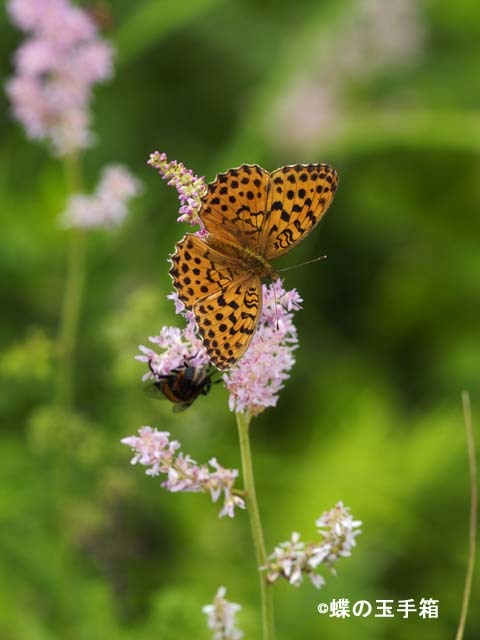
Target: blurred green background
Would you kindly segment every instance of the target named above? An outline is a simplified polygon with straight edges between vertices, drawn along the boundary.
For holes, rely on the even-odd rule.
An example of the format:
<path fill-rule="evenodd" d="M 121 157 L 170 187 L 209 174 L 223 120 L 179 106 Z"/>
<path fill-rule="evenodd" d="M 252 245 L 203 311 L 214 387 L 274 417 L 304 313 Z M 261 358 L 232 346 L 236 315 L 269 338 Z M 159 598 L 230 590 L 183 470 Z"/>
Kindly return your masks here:
<path fill-rule="evenodd" d="M 270 168 L 296 162 L 330 162 L 339 170 L 341 184 L 332 207 L 319 229 L 281 262 L 284 267 L 326 253 L 329 260 L 287 273 L 286 283 L 304 296 L 304 308 L 296 317 L 300 340 L 296 363 L 277 406 L 256 419 L 253 426 L 254 461 L 268 549 L 295 530 L 313 540 L 315 518 L 341 498 L 365 524 L 352 558 L 341 562 L 320 593 L 307 584 L 297 591 L 285 583 L 274 587 L 279 640 L 453 639 L 460 610 L 467 556 L 469 485 L 460 391 L 469 388 L 479 423 L 480 199 L 480 7 L 478 0 L 438 1 L 297 0 L 258 1 L 196 0 L 115 0 L 101 5 L 111 13 L 112 23 L 105 35 L 117 49 L 114 80 L 97 89 L 93 112 L 98 144 L 84 155 L 85 182 L 92 189 L 104 164 L 122 161 L 144 182 L 144 189 L 120 231 L 89 234 L 87 278 L 76 364 L 75 412 L 59 422 L 53 411 L 54 351 L 69 243 L 57 220 L 67 198 L 64 168 L 40 145 L 27 141 L 21 127 L 11 120 L 5 94 L 0 96 L 0 267 L 1 271 L 0 364 L 1 457 L 0 472 L 0 637 L 5 640 L 96 639 L 177 640 L 210 638 L 201 609 L 224 584 L 230 599 L 244 606 L 238 621 L 247 638 L 258 638 L 258 590 L 247 516 L 219 520 L 208 496 L 167 494 L 138 467 L 129 467 L 130 453 L 119 441 L 145 423 L 171 432 L 199 462 L 215 456 L 226 466 L 240 467 L 234 418 L 227 409 L 227 393 L 219 386 L 183 414 L 172 414 L 170 405 L 145 396 L 140 380 L 145 368 L 132 357 L 162 325 L 179 323 L 166 296 L 171 290 L 166 258 L 186 229 L 177 223 L 177 195 L 145 164 L 149 153 L 157 148 L 211 180 L 218 172 L 248 161 Z M 317 603 L 343 597 L 354 600 L 437 598 L 440 602 L 439 620 L 354 618 L 343 621 L 317 615 Z M 13 73 L 11 58 L 22 37 L 1 12 L 1 82 Z M 480 638 L 479 585 L 476 579 L 465 639 Z"/>

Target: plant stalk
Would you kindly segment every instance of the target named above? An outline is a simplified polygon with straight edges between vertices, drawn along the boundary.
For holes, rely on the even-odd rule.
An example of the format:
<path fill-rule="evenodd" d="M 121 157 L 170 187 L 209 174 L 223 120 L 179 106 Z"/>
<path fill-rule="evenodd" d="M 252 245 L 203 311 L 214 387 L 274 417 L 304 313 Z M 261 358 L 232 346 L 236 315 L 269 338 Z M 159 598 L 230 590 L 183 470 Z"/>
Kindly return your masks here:
<path fill-rule="evenodd" d="M 236 417 L 239 436 L 244 486 L 252 536 L 254 545 L 257 568 L 265 566 L 267 559 L 263 532 L 256 494 L 250 444 L 249 431 L 251 417 L 247 414 L 237 412 Z M 273 593 L 267 582 L 263 573 L 259 571 L 261 603 L 263 640 L 274 640 L 273 597 Z"/>
<path fill-rule="evenodd" d="M 71 637 L 72 631 L 71 627 L 75 608 L 74 598 L 72 594 L 73 559 L 71 554 L 67 519 L 65 516 L 70 500 L 71 463 L 69 441 L 69 426 L 75 402 L 75 358 L 78 329 L 84 289 L 86 261 L 86 232 L 82 229 L 74 228 L 68 231 L 68 247 L 63 296 L 61 303 L 59 325 L 57 338 L 55 396 L 56 417 L 58 432 L 56 455 L 52 479 L 56 501 L 54 514 L 57 539 L 57 607 L 55 613 L 55 621 L 57 630 L 63 639 Z M 67 194 L 71 195 L 81 191 L 81 179 L 79 162 L 75 155 L 66 157 L 65 162 Z"/>
<path fill-rule="evenodd" d="M 76 342 L 85 281 L 86 245 L 86 232 L 82 229 L 73 228 L 69 232 L 70 236 L 67 262 L 65 286 L 62 303 L 57 347 L 58 351 L 57 378 L 56 394 L 58 408 L 67 411 L 72 405 L 74 401 L 74 375 Z M 69 155 L 66 159 L 66 168 L 68 191 L 70 195 L 81 190 L 80 170 L 77 158 Z"/>
<path fill-rule="evenodd" d="M 462 391 L 462 400 L 465 426 L 466 430 L 469 463 L 470 481 L 470 514 L 469 537 L 469 550 L 466 575 L 461 613 L 456 636 L 456 640 L 462 640 L 463 638 L 467 617 L 472 585 L 475 561 L 477 525 L 477 511 L 478 507 L 477 484 L 477 474 L 475 444 L 470 401 L 470 394 L 466 391 Z"/>

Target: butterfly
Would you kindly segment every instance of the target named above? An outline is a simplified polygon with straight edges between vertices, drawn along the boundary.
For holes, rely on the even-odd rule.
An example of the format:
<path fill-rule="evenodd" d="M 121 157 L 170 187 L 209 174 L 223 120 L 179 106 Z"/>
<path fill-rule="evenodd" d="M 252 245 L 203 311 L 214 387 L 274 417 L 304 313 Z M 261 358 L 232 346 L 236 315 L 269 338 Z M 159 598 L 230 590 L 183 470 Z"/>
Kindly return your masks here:
<path fill-rule="evenodd" d="M 174 404 L 173 411 L 176 412 L 182 411 L 190 406 L 201 395 L 207 395 L 211 388 L 213 372 L 209 371 L 207 367 L 199 366 L 194 366 L 186 362 L 184 366 L 174 369 L 167 374 L 163 375 L 154 374 L 154 381 L 146 388 L 149 393 L 158 397 L 159 393 Z"/>
<path fill-rule="evenodd" d="M 261 279 L 274 280 L 278 277 L 269 262 L 288 252 L 310 233 L 330 206 L 338 184 L 338 174 L 329 164 L 301 164 L 285 166 L 270 173 L 257 165 L 244 164 L 219 175 L 206 189 L 199 214 L 206 232 L 205 238 L 188 232 L 177 245 L 171 260 L 170 274 L 179 297 L 187 310 L 193 312 L 197 328 L 212 364 L 221 370 L 229 369 L 246 351 L 257 327 L 262 304 Z"/>

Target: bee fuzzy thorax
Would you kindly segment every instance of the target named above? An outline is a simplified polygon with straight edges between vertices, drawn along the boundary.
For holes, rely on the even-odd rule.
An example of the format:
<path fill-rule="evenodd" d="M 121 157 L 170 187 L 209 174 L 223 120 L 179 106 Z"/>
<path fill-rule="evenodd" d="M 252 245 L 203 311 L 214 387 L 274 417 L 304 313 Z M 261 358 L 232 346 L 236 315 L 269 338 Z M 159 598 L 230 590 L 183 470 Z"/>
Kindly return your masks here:
<path fill-rule="evenodd" d="M 183 367 L 173 370 L 168 374 L 162 375 L 158 375 L 154 374 L 154 385 L 160 393 L 176 406 L 175 410 L 180 411 L 188 407 L 201 395 L 207 395 L 211 388 L 211 380 L 212 374 L 208 371 L 206 367 L 196 367 L 186 363 Z"/>

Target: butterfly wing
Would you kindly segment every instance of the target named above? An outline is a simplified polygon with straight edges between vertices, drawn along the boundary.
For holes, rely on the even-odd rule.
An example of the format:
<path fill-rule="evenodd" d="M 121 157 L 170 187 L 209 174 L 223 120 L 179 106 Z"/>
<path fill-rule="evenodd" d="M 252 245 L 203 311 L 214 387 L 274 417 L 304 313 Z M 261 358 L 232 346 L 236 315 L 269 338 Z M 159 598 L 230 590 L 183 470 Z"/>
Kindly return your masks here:
<path fill-rule="evenodd" d="M 230 368 L 245 352 L 255 331 L 260 313 L 262 296 L 260 278 L 246 271 L 240 262 L 213 249 L 203 239 L 187 233 L 183 240 L 176 245 L 176 250 L 171 258 L 172 264 L 170 271 L 175 287 L 186 308 L 193 312 L 198 329 L 212 364 L 221 370 Z"/>
<path fill-rule="evenodd" d="M 266 219 L 260 235 L 259 253 L 269 261 L 286 253 L 309 234 L 326 212 L 332 201 L 338 184 L 338 173 L 327 164 L 309 164 L 307 165 L 294 165 L 282 167 L 271 173 L 265 207 Z"/>
<path fill-rule="evenodd" d="M 260 313 L 262 296 L 260 278 L 251 271 L 242 251 L 237 251 L 235 247 L 246 248 L 269 260 L 283 255 L 304 238 L 316 225 L 330 205 L 338 183 L 337 173 L 328 164 L 284 166 L 270 174 L 257 165 L 245 165 L 218 175 L 216 180 L 208 186 L 207 194 L 202 198 L 201 218 L 209 235 L 206 241 L 189 233 L 177 244 L 170 271 L 177 293 L 187 309 L 193 311 L 199 332 L 212 363 L 221 370 L 230 368 L 245 352 L 256 329 Z"/>
<path fill-rule="evenodd" d="M 270 174 L 259 166 L 245 164 L 218 175 L 215 181 L 209 184 L 206 195 L 202 198 L 202 208 L 200 216 L 208 232 L 218 238 L 222 238 L 257 251 L 259 245 L 260 233 L 265 221 L 265 205 Z"/>
<path fill-rule="evenodd" d="M 227 287 L 231 282 L 246 278 L 244 270 L 238 260 L 229 257 L 212 248 L 200 237 L 191 234 L 187 234 L 176 246 L 176 251 L 171 257 L 172 266 L 169 271 L 180 299 L 188 310 L 192 310 L 196 302 Z"/>
<path fill-rule="evenodd" d="M 262 292 L 260 278 L 255 275 L 249 275 L 241 280 L 233 281 L 223 288 L 209 295 L 195 304 L 193 309 L 198 329 L 211 362 L 220 370 L 230 369 L 242 356 L 248 347 L 256 329 L 259 319 L 262 301 Z"/>

